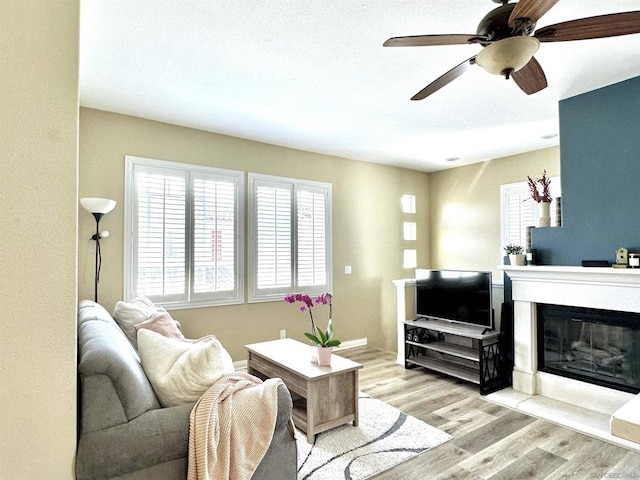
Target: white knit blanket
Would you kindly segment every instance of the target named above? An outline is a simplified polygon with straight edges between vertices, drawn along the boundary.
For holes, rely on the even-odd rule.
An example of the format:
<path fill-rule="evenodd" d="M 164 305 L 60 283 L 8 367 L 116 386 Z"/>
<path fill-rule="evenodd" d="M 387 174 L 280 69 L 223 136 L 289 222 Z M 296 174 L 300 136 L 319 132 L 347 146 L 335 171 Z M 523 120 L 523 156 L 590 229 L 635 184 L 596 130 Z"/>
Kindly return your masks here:
<path fill-rule="evenodd" d="M 275 426 L 278 408 L 277 389 L 282 380 L 277 378 L 263 382 L 258 378 L 244 372 L 234 372 L 223 376 L 204 393 L 193 408 L 190 417 L 188 480 L 250 479 L 264 456 L 271 442 Z"/>

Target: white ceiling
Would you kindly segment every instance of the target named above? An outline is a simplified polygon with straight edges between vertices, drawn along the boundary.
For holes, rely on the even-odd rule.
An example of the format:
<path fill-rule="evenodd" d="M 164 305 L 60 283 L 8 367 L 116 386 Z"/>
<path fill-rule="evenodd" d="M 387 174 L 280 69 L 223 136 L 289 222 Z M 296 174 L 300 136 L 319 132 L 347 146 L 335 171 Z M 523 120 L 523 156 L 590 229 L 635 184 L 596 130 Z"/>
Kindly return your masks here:
<path fill-rule="evenodd" d="M 410 101 L 410 97 L 436 78 L 480 50 L 478 45 L 401 48 L 382 48 L 382 43 L 391 36 L 448 33 L 475 33 L 479 20 L 498 5 L 489 0 L 343 0 L 330 2 L 318 0 L 83 0 L 81 4 L 80 105 L 309 151 L 427 171 L 433 171 L 556 145 L 559 139 L 543 140 L 542 135 L 558 132 L 558 100 L 640 75 L 640 35 L 570 42 L 542 43 L 536 57 L 546 72 L 549 87 L 528 97 L 512 82 L 476 67 L 423 101 Z M 588 16 L 640 9 L 640 0 L 562 0 L 538 22 L 538 27 Z M 445 161 L 452 156 L 461 158 L 455 163 Z"/>

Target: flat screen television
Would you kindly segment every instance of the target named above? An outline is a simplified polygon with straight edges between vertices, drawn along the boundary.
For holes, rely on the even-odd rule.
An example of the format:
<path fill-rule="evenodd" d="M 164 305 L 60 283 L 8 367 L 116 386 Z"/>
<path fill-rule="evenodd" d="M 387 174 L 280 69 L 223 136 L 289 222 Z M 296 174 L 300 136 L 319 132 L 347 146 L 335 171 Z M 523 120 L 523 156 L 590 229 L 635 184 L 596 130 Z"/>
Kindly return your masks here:
<path fill-rule="evenodd" d="M 493 329 L 492 288 L 492 279 L 491 272 L 477 271 L 431 270 L 420 270 L 419 276 L 416 280 L 416 313 L 418 317 L 436 319 L 465 324 L 473 325 Z"/>

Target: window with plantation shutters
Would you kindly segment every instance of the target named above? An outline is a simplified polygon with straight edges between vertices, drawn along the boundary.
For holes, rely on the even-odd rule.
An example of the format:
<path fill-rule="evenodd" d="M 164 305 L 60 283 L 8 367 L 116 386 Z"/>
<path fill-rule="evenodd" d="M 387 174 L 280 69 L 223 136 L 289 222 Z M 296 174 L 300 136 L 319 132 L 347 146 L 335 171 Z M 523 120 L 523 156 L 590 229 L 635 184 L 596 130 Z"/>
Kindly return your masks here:
<path fill-rule="evenodd" d="M 536 225 L 536 220 L 538 215 L 537 208 L 537 203 L 531 199 L 531 193 L 527 182 L 519 182 L 501 186 L 501 208 L 502 214 L 501 231 L 502 249 L 509 244 L 513 244 L 522 246 L 526 249 L 527 235 L 527 228 Z M 550 186 L 551 196 L 553 200 L 550 206 L 552 226 L 558 226 L 558 221 L 555 214 L 557 207 L 558 198 L 561 196 L 560 177 L 552 177 Z"/>
<path fill-rule="evenodd" d="M 125 297 L 131 299 L 142 294 L 155 302 L 176 307 L 183 307 L 239 303 L 243 301 L 243 247 L 241 240 L 243 193 L 243 173 L 239 172 L 135 157 L 126 157 L 126 195 L 125 280 Z"/>
<path fill-rule="evenodd" d="M 331 291 L 331 184 L 255 174 L 249 174 L 249 274 L 250 302 L 280 300 L 288 293 L 296 292 L 313 294 Z"/>

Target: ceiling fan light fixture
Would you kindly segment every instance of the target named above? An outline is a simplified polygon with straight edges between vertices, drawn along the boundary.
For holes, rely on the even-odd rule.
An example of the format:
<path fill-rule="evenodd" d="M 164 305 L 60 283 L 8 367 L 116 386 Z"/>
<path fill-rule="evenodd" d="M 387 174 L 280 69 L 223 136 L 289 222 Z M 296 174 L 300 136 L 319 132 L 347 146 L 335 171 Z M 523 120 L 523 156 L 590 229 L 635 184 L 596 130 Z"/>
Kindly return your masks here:
<path fill-rule="evenodd" d="M 538 49 L 540 44 L 539 40 L 533 37 L 525 36 L 508 37 L 484 48 L 476 57 L 476 63 L 489 73 L 496 75 L 503 75 L 508 79 L 510 75 L 524 67 L 531 59 Z"/>

